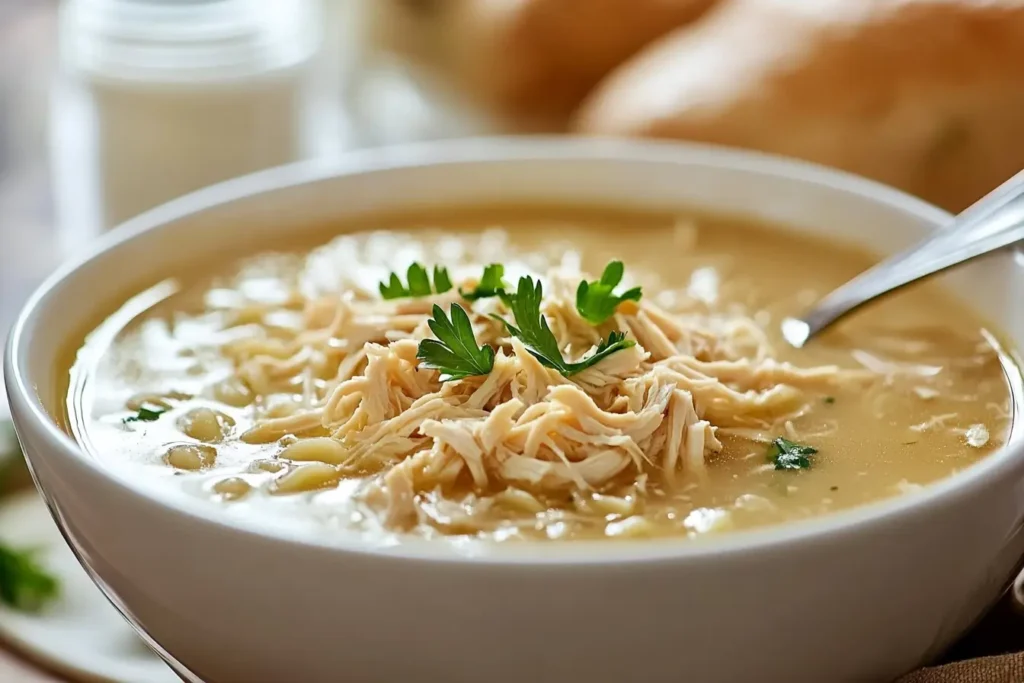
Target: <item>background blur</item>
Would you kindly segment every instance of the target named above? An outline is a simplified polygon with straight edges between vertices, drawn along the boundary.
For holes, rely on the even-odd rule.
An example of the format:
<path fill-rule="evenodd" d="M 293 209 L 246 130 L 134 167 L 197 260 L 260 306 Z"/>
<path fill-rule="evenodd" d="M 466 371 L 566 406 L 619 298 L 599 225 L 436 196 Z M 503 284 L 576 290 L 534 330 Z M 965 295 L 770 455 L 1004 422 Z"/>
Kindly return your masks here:
<path fill-rule="evenodd" d="M 53 265 L 51 242 L 55 231 L 47 154 L 47 94 L 55 57 L 55 3 L 32 0 L 4 0 L 0 5 L 0 332 L 4 337 L 20 304 L 40 277 Z M 0 416 L 3 412 L 4 399 L 0 398 Z"/>

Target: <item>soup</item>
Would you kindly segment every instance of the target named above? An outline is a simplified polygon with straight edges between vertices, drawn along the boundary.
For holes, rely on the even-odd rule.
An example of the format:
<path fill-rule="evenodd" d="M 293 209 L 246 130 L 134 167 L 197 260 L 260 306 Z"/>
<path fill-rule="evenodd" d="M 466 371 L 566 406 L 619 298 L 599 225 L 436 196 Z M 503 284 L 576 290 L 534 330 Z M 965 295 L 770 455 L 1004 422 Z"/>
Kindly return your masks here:
<path fill-rule="evenodd" d="M 734 219 L 491 207 L 421 218 L 383 218 L 338 230 L 310 251 L 270 250 L 236 259 L 216 273 L 183 273 L 136 295 L 87 337 L 71 364 L 67 403 L 69 428 L 90 454 L 144 486 L 174 487 L 231 515 L 395 539 L 409 535 L 497 540 L 701 536 L 820 515 L 916 490 L 975 463 L 1005 443 L 1012 418 L 1006 359 L 981 321 L 933 285 L 918 287 L 853 317 L 800 351 L 780 339 L 779 323 L 870 264 L 871 258 L 851 248 Z"/>

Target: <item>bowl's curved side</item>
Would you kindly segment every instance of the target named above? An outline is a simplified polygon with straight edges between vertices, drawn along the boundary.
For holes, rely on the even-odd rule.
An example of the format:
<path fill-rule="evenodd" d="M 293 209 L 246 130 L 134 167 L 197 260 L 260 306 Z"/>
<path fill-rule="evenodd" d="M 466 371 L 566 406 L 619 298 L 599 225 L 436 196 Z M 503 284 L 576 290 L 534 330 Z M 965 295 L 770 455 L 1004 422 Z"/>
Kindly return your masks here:
<path fill-rule="evenodd" d="M 1020 524 L 1020 482 L 1004 478 L 931 515 L 900 517 L 874 531 L 762 549 L 757 553 L 713 555 L 622 564 L 452 563 L 343 551 L 239 533 L 192 516 L 174 515 L 76 460 L 69 464 L 53 454 L 54 445 L 30 429 L 22 436 L 40 486 L 49 494 L 83 560 L 130 617 L 204 682 L 335 682 L 340 675 L 359 681 L 443 680 L 458 683 L 488 680 L 677 682 L 681 677 L 711 683 L 751 680 L 801 683 L 888 680 L 924 662 L 962 632 L 999 593 L 1024 550 Z"/>
<path fill-rule="evenodd" d="M 18 321 L 5 360 L 12 413 L 39 486 L 54 505 L 85 562 L 155 639 L 208 681 L 334 681 L 342 670 L 356 680 L 517 678 L 669 681 L 685 672 L 696 680 L 874 680 L 898 674 L 949 642 L 997 596 L 1024 549 L 1023 458 L 1019 442 L 971 471 L 916 496 L 808 523 L 727 538 L 709 545 L 632 544 L 596 554 L 575 544 L 513 547 L 506 555 L 471 560 L 433 545 L 378 549 L 264 531 L 251 524 L 204 516 L 170 493 L 149 496 L 81 455 L 45 414 L 59 405 L 55 364 L 64 343 L 95 319 L 98 305 L 160 280 L 198 252 L 216 253 L 244 235 L 255 242 L 288 226 L 388 209 L 498 201 L 601 202 L 618 206 L 724 209 L 757 215 L 803 230 L 836 234 L 891 250 L 903 247 L 945 218 L 943 212 L 867 181 L 765 157 L 679 145 L 617 144 L 597 147 L 569 141 L 471 142 L 351 158 L 333 171 L 302 166 L 268 172 L 199 193 L 142 217 L 83 263 L 68 267 L 38 292 Z M 952 275 L 951 283 L 978 289 L 981 312 L 1002 322 L 1014 340 L 1024 339 L 1024 322 L 1011 304 L 1007 284 L 1021 282 L 1021 268 L 1006 255 Z"/>

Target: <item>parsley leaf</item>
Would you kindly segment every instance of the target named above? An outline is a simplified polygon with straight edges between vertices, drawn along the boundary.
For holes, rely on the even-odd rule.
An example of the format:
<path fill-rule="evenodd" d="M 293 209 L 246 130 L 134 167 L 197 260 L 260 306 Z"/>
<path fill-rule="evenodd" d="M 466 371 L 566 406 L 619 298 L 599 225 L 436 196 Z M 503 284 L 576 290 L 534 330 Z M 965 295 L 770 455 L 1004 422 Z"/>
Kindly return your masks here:
<path fill-rule="evenodd" d="M 814 447 L 796 443 L 780 436 L 772 441 L 768 449 L 768 460 L 775 465 L 775 470 L 797 470 L 810 468 L 812 463 L 810 457 L 818 452 Z"/>
<path fill-rule="evenodd" d="M 420 342 L 417 354 L 422 366 L 440 371 L 440 380 L 445 381 L 461 379 L 472 376 L 487 375 L 493 367 L 495 351 L 489 346 L 478 347 L 469 318 L 465 310 L 457 304 L 453 304 L 450 309 L 450 320 L 441 307 L 435 304 L 433 308 L 433 317 L 427 323 L 437 339 L 425 339 Z"/>
<path fill-rule="evenodd" d="M 47 602 L 56 596 L 59 589 L 57 580 L 40 566 L 30 551 L 18 551 L 0 543 L 0 601 L 9 606 L 19 610 L 32 612 L 37 611 Z"/>
<path fill-rule="evenodd" d="M 502 264 L 490 264 L 485 267 L 481 278 L 474 290 L 465 291 L 460 288 L 459 292 L 462 297 L 468 300 L 473 301 L 484 298 L 499 296 L 504 292 L 506 285 L 503 280 L 504 268 Z"/>
<path fill-rule="evenodd" d="M 641 287 L 635 287 L 618 296 L 613 295 L 613 291 L 621 281 L 624 273 L 624 264 L 618 260 L 607 263 L 600 280 L 588 282 L 582 280 L 577 290 L 576 301 L 577 310 L 584 319 L 595 325 L 601 324 L 613 315 L 618 305 L 624 301 L 639 301 L 642 295 Z"/>
<path fill-rule="evenodd" d="M 139 408 L 136 415 L 122 419 L 124 423 L 141 422 L 152 422 L 157 420 L 161 415 L 170 409 L 159 406 L 148 407 L 144 405 Z"/>
<path fill-rule="evenodd" d="M 627 339 L 623 332 L 612 332 L 606 341 L 601 342 L 593 354 L 578 362 L 572 363 L 565 361 L 558 346 L 557 341 L 540 309 L 543 294 L 542 283 L 524 275 L 519 281 L 515 294 L 502 293 L 502 299 L 511 311 L 515 319 L 515 326 L 498 316 L 494 317 L 504 323 L 510 334 L 521 340 L 530 352 L 544 365 L 556 370 L 565 377 L 578 373 L 594 365 L 615 352 L 635 345 L 635 341 Z"/>
<path fill-rule="evenodd" d="M 424 297 L 433 294 L 441 294 L 450 290 L 453 286 L 446 268 L 435 266 L 433 272 L 433 287 L 427 271 L 420 263 L 412 263 L 407 270 L 407 278 L 408 286 L 403 285 L 397 273 L 391 273 L 388 281 L 379 283 L 379 289 L 382 297 L 386 300 L 408 297 Z"/>
<path fill-rule="evenodd" d="M 451 290 L 453 285 L 449 276 L 447 269 L 443 267 L 435 266 L 433 272 L 434 291 L 438 294 L 441 294 Z"/>

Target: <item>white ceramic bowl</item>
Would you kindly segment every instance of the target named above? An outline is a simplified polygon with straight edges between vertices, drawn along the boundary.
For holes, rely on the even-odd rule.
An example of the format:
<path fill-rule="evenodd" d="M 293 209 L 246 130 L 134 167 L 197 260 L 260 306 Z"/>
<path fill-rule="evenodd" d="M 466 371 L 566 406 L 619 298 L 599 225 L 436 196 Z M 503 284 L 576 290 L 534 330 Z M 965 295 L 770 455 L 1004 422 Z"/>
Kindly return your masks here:
<path fill-rule="evenodd" d="M 877 184 L 811 166 L 747 153 L 672 144 L 525 139 L 461 141 L 355 154 L 330 167 L 295 166 L 276 169 L 210 188 L 155 210 L 103 238 L 93 254 L 63 269 L 37 291 L 16 323 L 4 362 L 15 423 L 37 483 L 84 564 L 123 611 L 179 662 L 208 683 L 370 681 L 703 682 L 885 681 L 928 661 L 975 621 L 1003 590 L 1024 551 L 1024 451 L 1017 433 L 1003 452 L 922 492 L 828 517 L 696 543 L 677 540 L 615 543 L 513 544 L 467 552 L 423 541 L 372 549 L 347 539 L 261 528 L 255 523 L 227 519 L 171 490 L 148 494 L 83 453 L 51 418 L 64 404 L 57 388 L 62 354 L 104 312 L 203 253 L 366 212 L 494 201 L 548 201 L 659 208 L 687 207 L 747 214 L 891 251 L 907 245 L 949 217 L 936 208 Z M 1018 346 L 1024 336 L 1024 318 L 1013 297 L 1024 282 L 1024 266 L 1006 252 L 956 272 L 948 281 Z"/>

